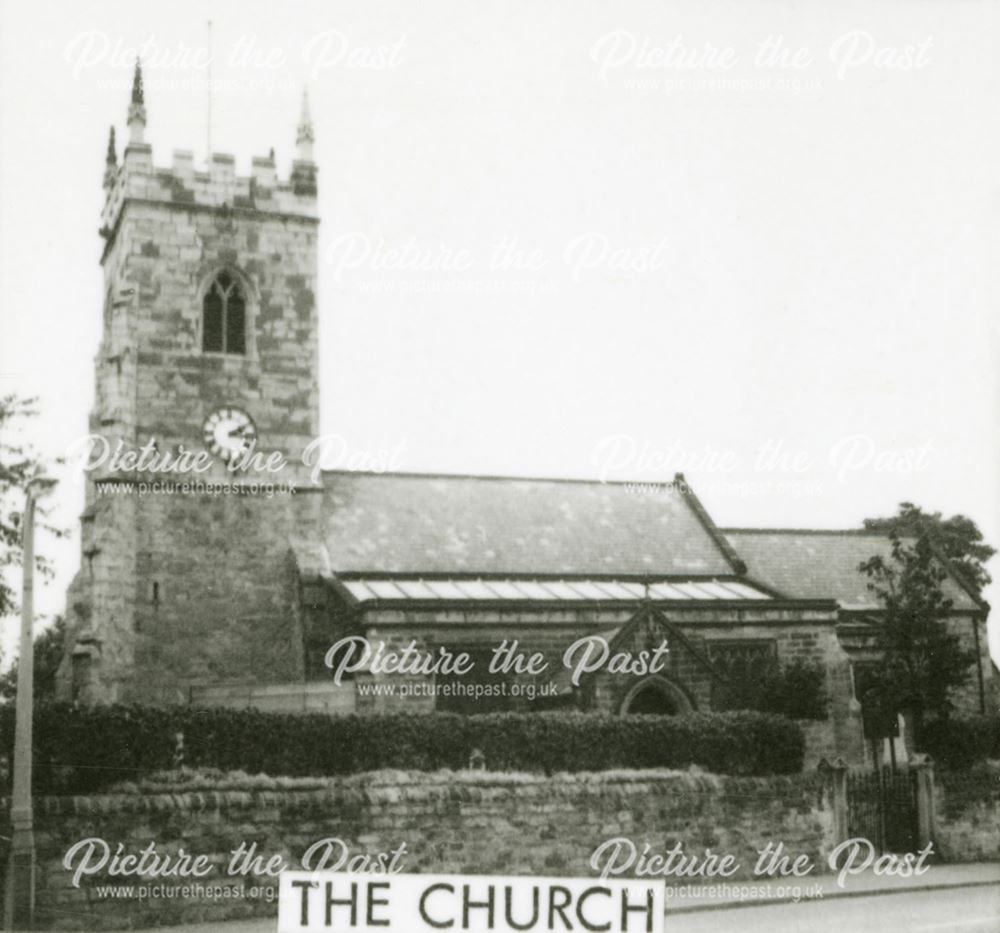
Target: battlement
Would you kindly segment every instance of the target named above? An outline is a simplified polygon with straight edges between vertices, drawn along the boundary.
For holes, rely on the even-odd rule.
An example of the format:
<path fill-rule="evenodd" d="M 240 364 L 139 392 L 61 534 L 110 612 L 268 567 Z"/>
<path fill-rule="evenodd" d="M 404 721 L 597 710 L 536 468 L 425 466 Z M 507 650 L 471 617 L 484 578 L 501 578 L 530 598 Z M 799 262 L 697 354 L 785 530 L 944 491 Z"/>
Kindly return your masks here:
<path fill-rule="evenodd" d="M 316 184 L 316 166 L 310 162 L 295 161 L 288 180 L 279 180 L 272 157 L 253 157 L 250 176 L 236 175 L 235 158 L 231 154 L 213 153 L 207 170 L 196 170 L 192 152 L 175 149 L 171 168 L 154 167 L 151 146 L 143 143 L 128 145 L 122 164 L 109 180 L 100 222 L 108 237 L 115 229 L 125 204 L 129 201 L 154 202 L 184 208 L 227 209 L 317 219 Z"/>
<path fill-rule="evenodd" d="M 136 59 L 128 116 L 129 140 L 120 166 L 118 162 L 114 126 L 110 128 L 104 175 L 105 202 L 101 216 L 101 233 L 106 241 L 105 255 L 114 239 L 124 210 L 129 203 L 152 204 L 190 211 L 204 210 L 268 215 L 272 217 L 317 221 L 316 180 L 317 171 L 313 155 L 314 135 L 307 96 L 304 92 L 296 137 L 296 156 L 289 179 L 285 182 L 278 179 L 273 157 L 253 158 L 250 176 L 236 176 L 234 156 L 222 153 L 211 153 L 206 171 L 195 171 L 193 153 L 184 150 L 174 151 L 173 166 L 168 169 L 154 167 L 151 147 L 144 138 L 147 116 L 141 66 Z"/>

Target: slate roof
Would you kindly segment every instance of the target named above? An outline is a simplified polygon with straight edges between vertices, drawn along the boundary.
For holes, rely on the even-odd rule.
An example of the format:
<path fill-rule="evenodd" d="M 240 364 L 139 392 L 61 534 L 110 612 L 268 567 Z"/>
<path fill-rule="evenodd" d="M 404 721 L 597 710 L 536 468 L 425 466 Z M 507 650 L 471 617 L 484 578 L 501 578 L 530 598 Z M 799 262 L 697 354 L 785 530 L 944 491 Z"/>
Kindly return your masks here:
<path fill-rule="evenodd" d="M 843 609 L 863 611 L 879 608 L 857 566 L 875 554 L 890 556 L 890 540 L 882 534 L 858 530 L 717 528 L 680 475 L 660 493 L 639 495 L 627 484 L 589 481 L 446 475 L 325 471 L 318 528 L 301 527 L 292 547 L 300 574 L 319 578 L 399 575 L 418 581 L 427 578 L 574 578 L 743 579 L 789 600 L 835 600 Z M 981 608 L 956 577 L 949 577 L 943 586 L 955 609 L 971 611 Z"/>
<path fill-rule="evenodd" d="M 505 575 L 732 576 L 741 570 L 728 546 L 689 489 L 639 496 L 623 484 L 584 481 L 406 474 L 386 474 L 332 471 L 325 473 L 320 538 L 326 553 L 309 560 L 336 573 L 481 574 Z M 306 558 L 310 547 L 304 546 L 295 551 Z"/>
<path fill-rule="evenodd" d="M 877 554 L 889 557 L 891 553 L 890 540 L 877 532 L 855 531 L 788 529 L 740 529 L 724 528 L 722 532 L 746 563 L 748 579 L 764 584 L 791 599 L 833 598 L 845 609 L 858 610 L 878 608 L 878 604 L 866 585 L 866 578 L 856 570 L 859 564 Z M 970 595 L 952 576 L 944 581 L 943 591 L 953 602 L 955 609 L 977 609 L 977 604 Z"/>

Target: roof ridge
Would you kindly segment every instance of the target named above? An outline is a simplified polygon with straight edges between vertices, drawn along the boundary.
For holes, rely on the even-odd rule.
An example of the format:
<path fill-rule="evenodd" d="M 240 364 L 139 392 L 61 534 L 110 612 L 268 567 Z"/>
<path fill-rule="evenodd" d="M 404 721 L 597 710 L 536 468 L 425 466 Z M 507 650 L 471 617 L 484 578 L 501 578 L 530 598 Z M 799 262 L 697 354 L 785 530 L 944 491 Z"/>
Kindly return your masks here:
<path fill-rule="evenodd" d="M 727 527 L 718 528 L 722 534 L 776 534 L 823 535 L 837 535 L 857 537 L 876 537 L 889 539 L 890 535 L 886 532 L 862 528 L 800 528 L 778 527 Z M 902 536 L 906 538 L 913 536 Z"/>
<path fill-rule="evenodd" d="M 350 469 L 325 469 L 320 472 L 324 476 L 348 476 L 352 475 L 393 478 L 438 479 L 469 479 L 487 481 L 514 481 L 580 484 L 599 486 L 673 486 L 676 482 L 676 477 L 666 480 L 608 480 L 595 478 L 523 475 L 432 472 L 402 471 L 356 470 Z"/>

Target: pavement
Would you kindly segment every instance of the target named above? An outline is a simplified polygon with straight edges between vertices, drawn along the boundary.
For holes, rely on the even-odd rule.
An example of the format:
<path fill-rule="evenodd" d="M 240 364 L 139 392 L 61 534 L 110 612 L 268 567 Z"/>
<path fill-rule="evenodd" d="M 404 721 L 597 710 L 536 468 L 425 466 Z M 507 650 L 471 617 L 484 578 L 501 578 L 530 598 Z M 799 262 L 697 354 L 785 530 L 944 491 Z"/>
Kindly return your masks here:
<path fill-rule="evenodd" d="M 825 930 L 856 933 L 926 933 L 1000 933 L 1000 862 L 932 866 L 918 877 L 887 877 L 868 872 L 846 878 L 842 888 L 833 874 L 813 876 L 797 879 L 754 879 L 708 884 L 669 885 L 666 907 L 668 933 L 697 933 L 732 929 L 747 933 L 757 930 L 773 933 L 783 930 L 819 933 Z M 272 917 L 157 928 L 146 933 L 276 933 L 276 918 Z"/>
<path fill-rule="evenodd" d="M 931 866 L 921 875 L 905 877 L 877 875 L 870 871 L 846 877 L 841 887 L 836 874 L 812 875 L 801 878 L 762 878 L 707 883 L 673 884 L 667 886 L 666 911 L 668 915 L 687 912 L 751 907 L 779 903 L 796 903 L 812 900 L 828 900 L 836 898 L 902 894 L 917 891 L 931 891 L 960 887 L 1000 886 L 1000 862 Z"/>

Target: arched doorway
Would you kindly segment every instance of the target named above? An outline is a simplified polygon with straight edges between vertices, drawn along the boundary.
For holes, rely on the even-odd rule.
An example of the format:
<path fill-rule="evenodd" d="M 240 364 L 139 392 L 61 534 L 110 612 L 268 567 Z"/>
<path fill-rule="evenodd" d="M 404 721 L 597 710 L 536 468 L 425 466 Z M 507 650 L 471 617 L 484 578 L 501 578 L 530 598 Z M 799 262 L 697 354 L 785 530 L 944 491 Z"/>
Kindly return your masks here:
<path fill-rule="evenodd" d="M 634 685 L 624 698 L 620 710 L 621 715 L 645 714 L 662 715 L 673 715 L 692 711 L 693 707 L 686 694 L 676 685 L 661 677 L 650 677 Z"/>

